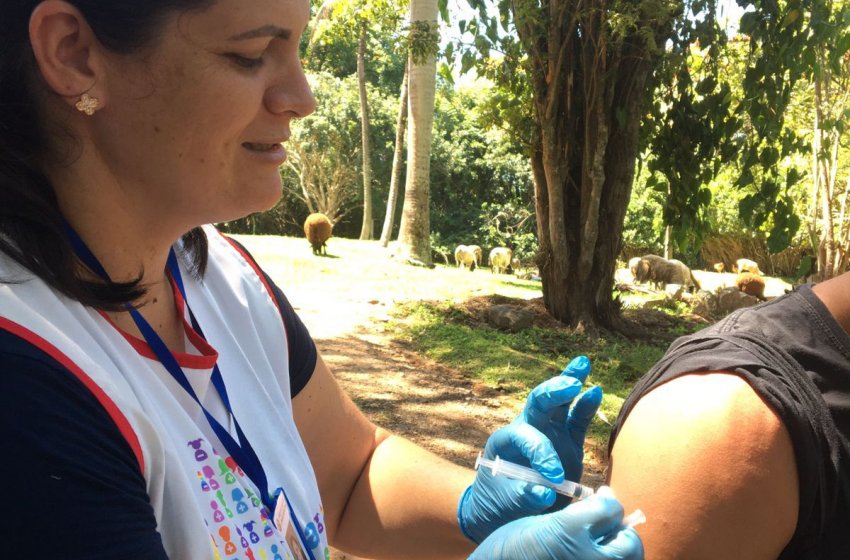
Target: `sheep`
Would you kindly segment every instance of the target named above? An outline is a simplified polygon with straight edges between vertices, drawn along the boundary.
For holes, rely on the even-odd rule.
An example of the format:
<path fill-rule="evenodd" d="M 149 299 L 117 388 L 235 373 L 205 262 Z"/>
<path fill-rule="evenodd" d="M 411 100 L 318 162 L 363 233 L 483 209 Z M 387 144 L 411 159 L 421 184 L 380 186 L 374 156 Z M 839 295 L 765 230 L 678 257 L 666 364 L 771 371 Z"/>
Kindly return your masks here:
<path fill-rule="evenodd" d="M 472 272 L 476 266 L 476 259 L 475 246 L 459 245 L 455 248 L 454 255 L 458 268 L 467 268 Z"/>
<path fill-rule="evenodd" d="M 656 288 L 660 288 L 667 284 L 679 284 L 686 288 L 692 287 L 698 290 L 702 288 L 688 267 L 680 261 L 675 259 L 668 260 L 655 255 L 644 255 L 640 260 L 637 266 L 635 278 L 638 283 L 642 283 L 647 281 L 651 281 L 655 284 Z"/>
<path fill-rule="evenodd" d="M 480 268 L 483 256 L 483 252 L 481 247 L 477 245 L 467 245 L 468 249 L 472 250 L 475 258 L 475 268 Z"/>
<path fill-rule="evenodd" d="M 634 257 L 628 261 L 628 268 L 631 273 L 633 278 L 636 278 L 638 264 L 640 263 L 642 257 Z"/>
<path fill-rule="evenodd" d="M 736 264 L 732 266 L 732 271 L 737 273 L 750 272 L 758 275 L 762 275 L 757 263 L 749 259 L 741 258 L 736 260 Z"/>
<path fill-rule="evenodd" d="M 629 261 L 630 271 L 633 264 L 634 265 L 633 276 L 636 283 L 641 284 L 652 280 L 658 288 L 658 284 L 652 276 L 652 270 L 653 264 L 667 262 L 665 258 L 652 254 L 648 254 L 641 257 L 635 257 Z M 638 261 L 634 262 L 636 258 Z"/>
<path fill-rule="evenodd" d="M 304 223 L 304 231 L 307 239 L 312 247 L 314 255 L 326 254 L 326 242 L 331 236 L 332 228 L 332 224 L 326 215 L 319 213 L 311 213 L 306 219 Z"/>
<path fill-rule="evenodd" d="M 514 256 L 511 260 L 511 266 L 512 272 L 517 276 L 520 272 L 522 267 L 520 259 Z"/>
<path fill-rule="evenodd" d="M 491 268 L 491 272 L 496 274 L 506 272 L 512 261 L 512 250 L 505 247 L 494 247 L 489 254 L 489 263 Z"/>
<path fill-rule="evenodd" d="M 723 273 L 725 270 L 725 264 L 722 262 L 716 262 L 718 263 L 714 263 L 713 268 L 717 273 Z"/>
<path fill-rule="evenodd" d="M 738 289 L 742 292 L 755 297 L 760 300 L 764 301 L 765 299 L 764 293 L 765 285 L 764 279 L 758 274 L 751 272 L 742 272 L 737 275 L 735 283 Z"/>

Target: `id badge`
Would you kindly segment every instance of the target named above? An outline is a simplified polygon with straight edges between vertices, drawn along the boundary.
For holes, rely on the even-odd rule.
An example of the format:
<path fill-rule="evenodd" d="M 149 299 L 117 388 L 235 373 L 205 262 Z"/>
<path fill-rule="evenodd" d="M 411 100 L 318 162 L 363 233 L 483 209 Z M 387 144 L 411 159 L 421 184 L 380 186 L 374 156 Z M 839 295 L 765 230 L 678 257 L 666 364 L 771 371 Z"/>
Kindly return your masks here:
<path fill-rule="evenodd" d="M 295 525 L 296 522 L 295 517 L 290 510 L 285 494 L 281 488 L 276 491 L 277 496 L 273 520 L 274 524 L 277 528 L 280 534 L 284 536 L 287 545 L 292 553 L 294 560 L 312 560 L 312 556 L 307 551 L 299 535 L 299 532 Z"/>

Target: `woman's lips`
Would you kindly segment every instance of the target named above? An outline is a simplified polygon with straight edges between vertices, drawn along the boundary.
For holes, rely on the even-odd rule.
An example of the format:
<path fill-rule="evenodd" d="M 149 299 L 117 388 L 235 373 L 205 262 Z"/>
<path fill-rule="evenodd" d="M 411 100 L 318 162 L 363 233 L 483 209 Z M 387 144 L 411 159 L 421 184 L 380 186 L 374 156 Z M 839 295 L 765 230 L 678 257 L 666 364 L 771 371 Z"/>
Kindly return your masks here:
<path fill-rule="evenodd" d="M 253 155 L 266 161 L 280 165 L 286 160 L 286 152 L 280 142 L 271 143 L 246 142 L 241 145 L 248 150 Z"/>
<path fill-rule="evenodd" d="M 273 143 L 255 143 L 247 142 L 242 144 L 247 148 L 254 151 L 271 151 L 280 148 L 281 142 Z"/>

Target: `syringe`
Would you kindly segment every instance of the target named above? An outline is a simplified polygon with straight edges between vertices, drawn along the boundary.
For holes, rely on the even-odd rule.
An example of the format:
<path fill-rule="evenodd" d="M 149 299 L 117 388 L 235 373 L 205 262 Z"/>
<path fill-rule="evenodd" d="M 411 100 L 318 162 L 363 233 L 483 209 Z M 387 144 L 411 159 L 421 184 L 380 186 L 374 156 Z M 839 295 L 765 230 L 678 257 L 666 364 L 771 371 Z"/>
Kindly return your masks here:
<path fill-rule="evenodd" d="M 482 466 L 490 468 L 494 476 L 501 475 L 510 478 L 536 484 L 550 488 L 558 493 L 572 498 L 583 499 L 594 494 L 594 489 L 568 480 L 561 483 L 553 483 L 533 469 L 503 460 L 498 456 L 493 460 L 487 459 L 480 453 L 475 464 L 476 471 Z"/>
<path fill-rule="evenodd" d="M 622 525 L 628 528 L 632 528 L 636 526 L 641 524 L 646 523 L 646 517 L 644 513 L 641 509 L 636 509 L 630 514 L 624 517 L 622 521 Z"/>
<path fill-rule="evenodd" d="M 624 516 L 621 523 L 623 528 L 633 528 L 638 525 L 646 523 L 646 517 L 644 513 L 641 509 L 636 509 L 631 514 Z M 596 544 L 603 544 L 613 537 L 613 534 L 609 534 L 600 537 L 595 540 Z"/>

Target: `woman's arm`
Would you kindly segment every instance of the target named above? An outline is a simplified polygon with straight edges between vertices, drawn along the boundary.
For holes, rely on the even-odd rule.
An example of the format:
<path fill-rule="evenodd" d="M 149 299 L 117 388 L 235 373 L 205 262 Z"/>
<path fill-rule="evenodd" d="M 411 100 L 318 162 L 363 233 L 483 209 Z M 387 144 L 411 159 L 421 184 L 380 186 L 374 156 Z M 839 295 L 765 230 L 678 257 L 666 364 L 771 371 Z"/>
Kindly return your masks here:
<path fill-rule="evenodd" d="M 643 397 L 628 416 L 614 444 L 610 472 L 610 484 L 628 511 L 641 507 L 647 517 L 647 523 L 637 528 L 645 546 L 647 558 L 655 560 L 775 560 L 790 540 L 796 528 L 798 509 L 798 481 L 792 444 L 787 431 L 778 417 L 742 378 L 731 373 L 689 374 L 665 383 Z"/>
<path fill-rule="evenodd" d="M 295 420 L 311 460 L 319 485 L 331 544 L 347 551 L 372 558 L 446 559 L 467 557 L 475 547 L 460 531 L 457 520 L 457 507 L 460 496 L 474 478 L 473 472 L 446 461 L 402 438 L 391 434 L 371 423 L 341 389 L 320 356 L 312 378 L 293 400 Z"/>

